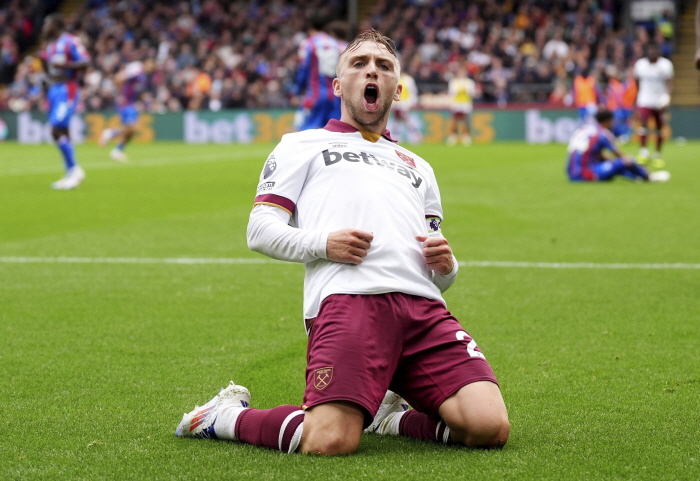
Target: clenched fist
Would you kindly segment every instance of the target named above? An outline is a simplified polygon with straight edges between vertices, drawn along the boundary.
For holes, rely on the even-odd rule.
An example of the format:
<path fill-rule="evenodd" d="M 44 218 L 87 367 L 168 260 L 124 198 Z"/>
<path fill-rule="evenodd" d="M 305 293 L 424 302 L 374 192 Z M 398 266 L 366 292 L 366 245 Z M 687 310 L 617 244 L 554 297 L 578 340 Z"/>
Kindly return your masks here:
<path fill-rule="evenodd" d="M 454 268 L 454 260 L 452 251 L 447 240 L 443 237 L 431 237 L 422 235 L 415 238 L 423 244 L 423 254 L 428 268 L 435 271 L 442 276 L 448 275 Z"/>
<path fill-rule="evenodd" d="M 363 258 L 367 256 L 367 252 L 371 245 L 374 234 L 356 229 L 344 229 L 329 233 L 326 246 L 326 256 L 328 260 L 340 263 L 353 264 L 362 264 Z"/>

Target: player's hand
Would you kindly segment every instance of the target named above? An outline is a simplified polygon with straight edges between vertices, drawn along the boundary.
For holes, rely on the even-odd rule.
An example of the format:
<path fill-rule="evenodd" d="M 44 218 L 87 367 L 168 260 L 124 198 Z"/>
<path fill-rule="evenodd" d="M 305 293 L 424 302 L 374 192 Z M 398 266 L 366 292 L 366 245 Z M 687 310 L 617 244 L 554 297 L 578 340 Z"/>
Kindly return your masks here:
<path fill-rule="evenodd" d="M 698 48 L 696 52 L 695 59 L 695 64 L 696 68 L 700 70 L 700 48 Z"/>
<path fill-rule="evenodd" d="M 443 237 L 431 237 L 424 235 L 416 236 L 417 240 L 423 243 L 423 254 L 428 268 L 435 271 L 442 276 L 448 275 L 454 268 L 454 260 L 452 251 L 447 240 Z"/>
<path fill-rule="evenodd" d="M 344 229 L 329 233 L 326 246 L 326 256 L 328 260 L 340 263 L 353 264 L 362 264 L 363 258 L 367 256 L 367 252 L 371 245 L 374 234 L 357 229 Z"/>

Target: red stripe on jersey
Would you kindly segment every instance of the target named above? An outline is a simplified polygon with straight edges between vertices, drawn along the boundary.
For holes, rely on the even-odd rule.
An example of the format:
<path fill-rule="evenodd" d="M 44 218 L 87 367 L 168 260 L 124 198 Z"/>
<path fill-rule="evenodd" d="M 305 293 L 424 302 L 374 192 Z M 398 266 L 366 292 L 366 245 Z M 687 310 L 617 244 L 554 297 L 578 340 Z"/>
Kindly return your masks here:
<path fill-rule="evenodd" d="M 255 197 L 255 204 L 269 204 L 277 206 L 282 208 L 287 211 L 288 211 L 292 216 L 295 210 L 295 203 L 287 198 L 278 195 L 272 194 L 265 194 Z"/>
<path fill-rule="evenodd" d="M 76 97 L 78 88 L 77 82 L 75 81 L 69 81 L 68 83 L 67 81 L 68 100 L 70 101 L 74 101 Z"/>

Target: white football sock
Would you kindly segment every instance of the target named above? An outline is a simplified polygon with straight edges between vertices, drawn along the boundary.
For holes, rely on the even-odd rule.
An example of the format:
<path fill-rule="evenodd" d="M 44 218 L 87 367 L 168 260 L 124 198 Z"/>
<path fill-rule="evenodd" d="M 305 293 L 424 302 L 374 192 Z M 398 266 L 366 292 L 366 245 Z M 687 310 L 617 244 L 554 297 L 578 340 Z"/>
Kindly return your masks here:
<path fill-rule="evenodd" d="M 236 422 L 238 417 L 243 410 L 248 408 L 237 406 L 224 405 L 219 408 L 217 417 L 214 423 L 214 432 L 218 439 L 236 440 L 235 434 Z"/>
<path fill-rule="evenodd" d="M 407 411 L 403 411 L 401 412 L 395 412 L 390 414 L 384 419 L 375 432 L 382 435 L 399 435 L 399 429 L 400 421 L 402 417 Z"/>

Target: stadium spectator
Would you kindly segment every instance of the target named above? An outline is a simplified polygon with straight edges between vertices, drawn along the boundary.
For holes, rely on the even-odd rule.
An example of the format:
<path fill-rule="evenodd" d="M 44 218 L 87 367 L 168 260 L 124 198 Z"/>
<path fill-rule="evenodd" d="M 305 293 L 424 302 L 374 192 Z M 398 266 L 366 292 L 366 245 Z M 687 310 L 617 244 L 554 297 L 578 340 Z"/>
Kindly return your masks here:
<path fill-rule="evenodd" d="M 149 79 L 149 111 L 161 112 L 191 108 L 200 109 L 290 107 L 295 101 L 294 79 L 299 65 L 294 53 L 307 36 L 309 24 L 305 12 L 311 10 L 342 19 L 346 2 L 339 0 L 244 2 L 209 0 L 198 2 L 142 2 L 134 0 L 111 2 L 94 0 L 69 22 L 69 29 L 81 37 L 92 55 L 90 72 L 98 72 L 82 97 L 87 110 L 112 108 L 117 86 L 110 80 L 125 61 L 156 59 L 156 66 Z M 626 31 L 620 23 L 622 2 L 584 0 L 576 2 L 568 0 L 477 0 L 470 2 L 378 1 L 359 28 L 377 27 L 395 39 L 406 70 L 416 81 L 420 94 L 446 94 L 448 82 L 457 65 L 466 61 L 468 72 L 479 87 L 484 102 L 547 102 L 550 97 L 556 102 L 569 102 L 574 78 L 587 70 L 601 72 L 612 65 L 621 73 L 641 57 L 648 42 L 659 41 L 663 52 L 668 52 L 674 43 L 671 17 Z M 0 39 L 5 60 L 1 70 L 7 84 L 30 85 L 32 72 L 19 68 L 27 39 L 24 32 L 32 32 L 34 14 L 28 15 L 25 7 L 16 0 L 0 10 L 1 25 L 12 25 L 2 36 L 11 35 L 14 41 Z M 29 89 L 11 88 L 3 94 L 13 109 L 23 110 L 36 107 Z M 200 74 L 208 76 L 213 85 L 209 92 L 190 88 L 194 78 Z"/>

